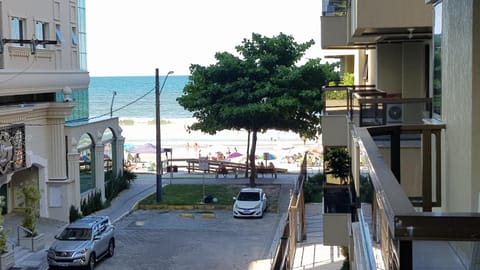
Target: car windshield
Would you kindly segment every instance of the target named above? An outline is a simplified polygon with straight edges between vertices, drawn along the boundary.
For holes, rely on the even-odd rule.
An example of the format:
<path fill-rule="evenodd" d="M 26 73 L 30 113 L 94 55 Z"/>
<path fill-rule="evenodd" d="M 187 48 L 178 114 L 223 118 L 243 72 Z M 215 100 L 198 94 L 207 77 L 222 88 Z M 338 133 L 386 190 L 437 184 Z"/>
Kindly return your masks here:
<path fill-rule="evenodd" d="M 59 235 L 58 239 L 61 240 L 74 240 L 72 241 L 79 240 L 90 240 L 91 236 L 91 229 L 85 228 L 67 228 Z"/>
<path fill-rule="evenodd" d="M 260 200 L 260 196 L 259 192 L 240 192 L 238 196 L 237 200 L 244 201 L 258 201 Z"/>

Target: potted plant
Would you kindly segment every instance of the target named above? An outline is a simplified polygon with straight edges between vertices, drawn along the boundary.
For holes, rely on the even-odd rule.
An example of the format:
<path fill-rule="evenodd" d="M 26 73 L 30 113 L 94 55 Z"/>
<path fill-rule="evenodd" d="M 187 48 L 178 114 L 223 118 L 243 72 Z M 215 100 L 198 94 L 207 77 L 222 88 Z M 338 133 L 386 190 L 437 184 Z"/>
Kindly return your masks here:
<path fill-rule="evenodd" d="M 22 228 L 24 232 L 24 236 L 19 236 L 19 245 L 20 245 L 26 248 L 30 248 L 34 251 L 41 250 L 44 246 L 44 240 L 43 234 L 39 234 L 36 230 L 36 224 L 39 210 L 38 209 L 38 203 L 41 197 L 39 190 L 33 182 L 21 186 L 21 195 L 23 196 L 24 216 L 22 222 Z"/>
<path fill-rule="evenodd" d="M 4 205 L 4 196 L 0 196 L 0 270 L 9 269 L 14 266 L 15 261 L 14 260 L 14 253 L 13 251 L 8 249 L 7 240 L 7 232 L 5 228 L 3 226 L 4 218 L 2 214 L 2 209 Z"/>
<path fill-rule="evenodd" d="M 343 148 L 336 148 L 327 152 L 325 159 L 326 159 L 328 168 L 330 173 L 334 175 L 334 177 L 341 179 L 342 184 L 345 184 L 349 182 L 351 157 L 350 157 L 347 150 Z"/>

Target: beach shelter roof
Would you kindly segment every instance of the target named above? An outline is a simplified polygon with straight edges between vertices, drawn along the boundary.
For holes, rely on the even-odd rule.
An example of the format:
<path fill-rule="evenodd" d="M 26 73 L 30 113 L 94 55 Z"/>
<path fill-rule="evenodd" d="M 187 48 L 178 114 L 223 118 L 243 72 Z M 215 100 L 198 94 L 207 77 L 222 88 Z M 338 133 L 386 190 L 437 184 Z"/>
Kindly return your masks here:
<path fill-rule="evenodd" d="M 156 153 L 157 150 L 155 145 L 154 145 L 150 143 L 146 143 L 142 145 L 137 145 L 133 146 L 130 150 L 127 150 L 127 152 L 138 153 L 142 153 L 149 154 Z M 161 148 L 161 152 L 164 153 L 170 153 L 172 152 L 172 148 Z"/>
<path fill-rule="evenodd" d="M 230 156 L 229 154 L 227 158 L 229 159 L 236 158 L 242 156 L 242 154 L 238 152 L 234 152 L 230 154 Z"/>
<path fill-rule="evenodd" d="M 156 149 L 155 145 L 154 145 L 150 143 L 146 143 L 142 145 L 138 145 L 134 146 L 131 150 L 129 150 L 130 152 L 139 153 L 156 153 Z"/>

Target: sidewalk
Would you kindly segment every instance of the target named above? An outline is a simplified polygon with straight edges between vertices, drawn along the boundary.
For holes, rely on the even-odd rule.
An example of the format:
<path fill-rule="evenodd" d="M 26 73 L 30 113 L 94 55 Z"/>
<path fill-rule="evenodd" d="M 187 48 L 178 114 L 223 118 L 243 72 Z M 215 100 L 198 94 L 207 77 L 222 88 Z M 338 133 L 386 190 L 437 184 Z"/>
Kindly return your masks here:
<path fill-rule="evenodd" d="M 109 216 L 113 224 L 130 213 L 136 206 L 139 201 L 156 191 L 156 174 L 137 174 L 137 178 L 131 185 L 129 189 L 124 191 L 116 198 L 111 203 L 110 207 L 96 212 L 95 215 L 104 215 Z M 44 249 L 36 252 L 32 252 L 26 249 L 18 247 L 14 247 L 15 251 L 15 267 L 11 270 L 41 270 L 48 269 L 48 265 L 46 259 L 46 252 L 54 240 L 54 236 L 59 234 L 68 223 L 52 219 L 40 218 L 37 223 L 37 231 L 44 234 L 46 239 Z M 162 180 L 163 187 L 173 181 L 177 182 L 181 181 L 186 183 L 193 178 L 193 182 L 198 183 L 198 178 L 203 178 L 205 184 L 214 183 L 229 183 L 233 184 L 242 183 L 248 183 L 248 179 L 243 178 L 235 179 L 229 176 L 225 178 L 216 178 L 211 174 L 207 175 L 199 174 L 189 174 L 181 172 L 174 174 L 174 179 L 170 178 L 170 174 L 163 175 Z M 4 227 L 9 231 L 9 245 L 14 245 L 17 241 L 17 228 L 21 223 L 21 216 L 14 213 L 5 215 Z M 257 179 L 257 184 L 266 183 L 275 183 L 279 184 L 292 183 L 292 175 L 279 175 L 277 179 L 267 177 Z"/>
<path fill-rule="evenodd" d="M 306 210 L 305 217 L 306 215 L 306 221 L 307 239 L 297 245 L 294 261 L 293 270 L 300 270 L 309 269 L 314 270 L 318 269 L 327 270 L 336 270 L 341 269 L 344 258 L 337 247 L 325 246 L 323 244 L 323 217 L 322 213 L 323 203 L 312 203 L 310 204 L 305 204 Z"/>

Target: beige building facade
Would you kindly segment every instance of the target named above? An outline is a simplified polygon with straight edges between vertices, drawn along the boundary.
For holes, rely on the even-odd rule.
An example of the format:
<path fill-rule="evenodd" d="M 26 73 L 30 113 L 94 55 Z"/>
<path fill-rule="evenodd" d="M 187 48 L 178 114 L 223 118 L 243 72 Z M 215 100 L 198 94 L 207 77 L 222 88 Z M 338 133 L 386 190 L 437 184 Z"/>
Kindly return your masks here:
<path fill-rule="evenodd" d="M 39 203 L 40 216 L 68 221 L 70 206 L 79 209 L 81 200 L 93 191 L 101 191 L 104 199 L 104 181 L 107 170 L 116 175 L 122 174 L 123 140 L 117 117 L 91 121 L 88 112 L 88 98 L 89 76 L 86 64 L 86 52 L 85 5 L 84 1 L 70 0 L 1 0 L 0 5 L 0 28 L 2 40 L 0 48 L 0 195 L 5 197 L 4 213 L 22 209 L 23 201 L 20 190 L 23 184 L 32 183 L 38 187 L 42 197 Z M 89 155 L 90 161 L 81 160 L 82 154 Z M 90 173 L 83 173 L 88 166 Z"/>

